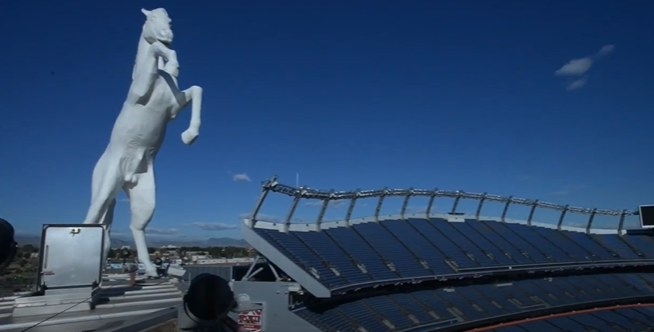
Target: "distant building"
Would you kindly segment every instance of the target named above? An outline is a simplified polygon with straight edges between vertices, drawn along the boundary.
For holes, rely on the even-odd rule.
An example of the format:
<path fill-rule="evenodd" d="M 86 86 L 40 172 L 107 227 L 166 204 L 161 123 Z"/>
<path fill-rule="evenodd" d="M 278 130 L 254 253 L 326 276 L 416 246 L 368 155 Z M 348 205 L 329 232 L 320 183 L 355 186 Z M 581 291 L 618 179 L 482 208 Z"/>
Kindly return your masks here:
<path fill-rule="evenodd" d="M 195 261 L 192 262 L 195 264 L 201 265 L 222 264 L 232 265 L 239 264 L 251 263 L 255 260 L 252 258 L 208 258 L 204 259 L 199 259 Z"/>

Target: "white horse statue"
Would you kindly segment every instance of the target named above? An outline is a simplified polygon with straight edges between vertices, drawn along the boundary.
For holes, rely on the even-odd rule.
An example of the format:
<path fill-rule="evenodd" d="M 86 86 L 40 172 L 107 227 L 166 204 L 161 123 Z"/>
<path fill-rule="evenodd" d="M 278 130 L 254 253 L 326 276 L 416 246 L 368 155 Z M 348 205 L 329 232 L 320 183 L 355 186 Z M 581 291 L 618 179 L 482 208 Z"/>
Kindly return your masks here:
<path fill-rule="evenodd" d="M 168 121 L 173 120 L 185 106 L 192 102 L 191 120 L 188 129 L 181 134 L 182 141 L 188 145 L 192 144 L 199 135 L 201 115 L 202 88 L 196 85 L 180 92 L 177 81 L 179 67 L 175 51 L 169 48 L 173 40 L 173 33 L 170 26 L 171 21 L 165 9 L 160 8 L 152 10 L 141 10 L 146 17 L 138 45 L 138 50 L 132 75 L 132 82 L 125 102 L 113 128 L 108 146 L 94 167 L 92 179 L 92 198 L 84 224 L 103 224 L 106 228 L 104 259 L 105 261 L 110 247 L 110 233 L 116 196 L 122 188 L 129 199 L 131 212 L 131 221 L 130 226 L 138 254 L 139 261 L 143 263 L 148 276 L 157 277 L 156 269 L 149 258 L 144 231 L 151 220 L 155 209 L 155 192 L 154 159 L 163 141 Z"/>

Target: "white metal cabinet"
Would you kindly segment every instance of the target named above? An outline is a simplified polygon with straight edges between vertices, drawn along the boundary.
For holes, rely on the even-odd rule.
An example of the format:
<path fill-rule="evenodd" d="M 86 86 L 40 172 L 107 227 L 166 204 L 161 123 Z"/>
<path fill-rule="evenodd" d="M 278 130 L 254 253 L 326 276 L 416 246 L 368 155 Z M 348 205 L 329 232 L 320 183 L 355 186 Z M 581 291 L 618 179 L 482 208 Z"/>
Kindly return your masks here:
<path fill-rule="evenodd" d="M 41 245 L 41 253 L 38 285 L 47 289 L 53 289 L 87 287 L 97 286 L 101 283 L 103 263 L 102 261 L 104 244 L 104 227 L 100 225 L 75 225 L 49 224 L 43 226 Z"/>

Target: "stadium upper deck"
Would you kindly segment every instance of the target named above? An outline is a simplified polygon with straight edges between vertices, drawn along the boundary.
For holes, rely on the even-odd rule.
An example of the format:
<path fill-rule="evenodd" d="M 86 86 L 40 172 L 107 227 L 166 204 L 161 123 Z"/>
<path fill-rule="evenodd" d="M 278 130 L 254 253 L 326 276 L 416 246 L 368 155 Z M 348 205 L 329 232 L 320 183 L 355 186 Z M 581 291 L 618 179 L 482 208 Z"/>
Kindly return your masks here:
<path fill-rule="evenodd" d="M 281 185 L 274 179 L 264 184 L 262 198 L 243 227 L 243 236 L 272 263 L 300 284 L 309 293 L 292 302 L 291 311 L 322 330 L 346 331 L 422 330 L 473 328 L 501 322 L 619 304 L 647 303 L 654 299 L 654 279 L 650 273 L 654 264 L 654 239 L 649 232 L 632 232 L 625 227 L 626 218 L 636 216 L 636 212 L 577 208 L 529 200 L 460 192 L 405 190 L 391 190 L 348 192 L 324 192 Z M 276 192 L 292 197 L 290 211 L 284 220 L 267 221 L 257 216 L 268 195 Z M 293 215 L 302 199 L 321 200 L 320 211 L 314 222 L 296 222 Z M 344 219 L 330 222 L 323 221 L 328 205 L 336 200 L 350 202 Z M 351 218 L 354 205 L 364 198 L 377 200 L 374 216 L 360 219 Z M 401 197 L 399 215 L 387 217 L 380 216 L 385 197 Z M 429 197 L 428 205 L 422 214 L 407 214 L 410 199 L 417 196 Z M 481 213 L 484 202 L 497 201 L 504 206 L 499 217 L 483 217 Z M 522 220 L 506 217 L 511 205 L 522 205 L 528 208 L 528 215 Z M 453 198 L 451 210 L 433 211 L 434 201 L 440 197 Z M 599 215 L 615 219 L 615 228 L 595 228 L 593 222 Z M 585 223 L 573 227 L 565 224 L 565 217 L 570 213 L 585 215 Z M 554 220 L 535 220 L 538 208 L 557 211 Z M 475 199 L 478 205 L 471 211 L 457 211 L 461 199 Z M 587 322 L 593 318 L 579 318 Z"/>

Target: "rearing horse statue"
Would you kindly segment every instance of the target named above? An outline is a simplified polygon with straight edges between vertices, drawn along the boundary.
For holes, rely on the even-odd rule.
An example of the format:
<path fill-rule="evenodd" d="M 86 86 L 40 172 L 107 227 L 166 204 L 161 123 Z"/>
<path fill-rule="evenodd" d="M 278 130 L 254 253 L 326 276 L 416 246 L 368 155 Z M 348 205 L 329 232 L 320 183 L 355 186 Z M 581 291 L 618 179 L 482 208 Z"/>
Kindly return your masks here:
<path fill-rule="evenodd" d="M 139 261 L 144 264 L 147 276 L 157 277 L 156 269 L 149 258 L 144 231 L 151 220 L 155 209 L 155 192 L 154 159 L 163 141 L 168 121 L 173 120 L 184 107 L 192 103 L 191 119 L 188 129 L 182 133 L 181 140 L 189 146 L 198 137 L 201 119 L 202 88 L 196 85 L 180 92 L 177 82 L 179 67 L 175 51 L 170 48 L 173 40 L 173 33 L 170 26 L 171 21 L 165 9 L 160 8 L 152 10 L 141 10 L 146 17 L 140 38 L 130 86 L 127 97 L 113 127 L 109 143 L 93 170 L 91 202 L 84 224 L 103 224 L 106 228 L 104 258 L 105 262 L 110 248 L 110 233 L 116 196 L 121 189 L 125 192 L 130 202 L 131 218 L 130 226 L 138 254 Z"/>

